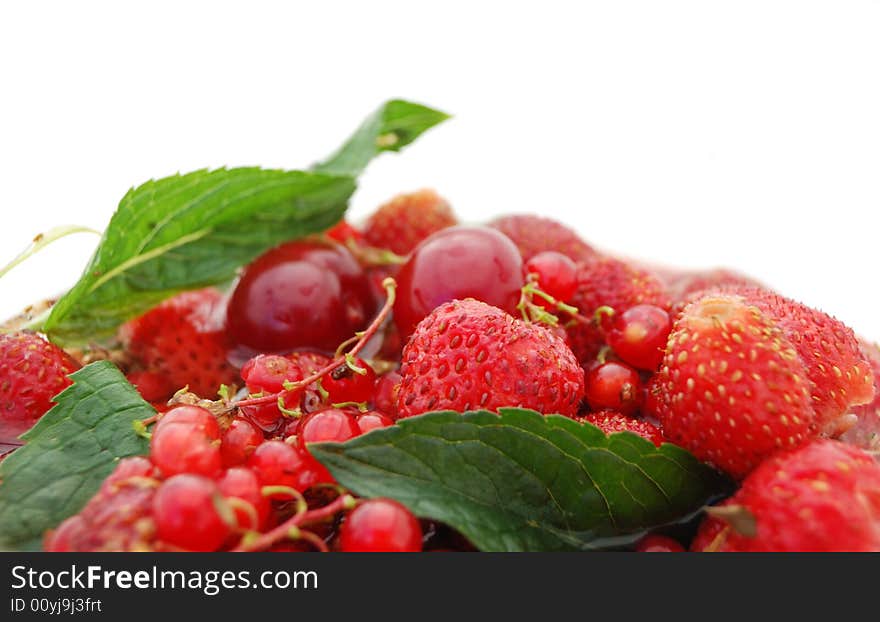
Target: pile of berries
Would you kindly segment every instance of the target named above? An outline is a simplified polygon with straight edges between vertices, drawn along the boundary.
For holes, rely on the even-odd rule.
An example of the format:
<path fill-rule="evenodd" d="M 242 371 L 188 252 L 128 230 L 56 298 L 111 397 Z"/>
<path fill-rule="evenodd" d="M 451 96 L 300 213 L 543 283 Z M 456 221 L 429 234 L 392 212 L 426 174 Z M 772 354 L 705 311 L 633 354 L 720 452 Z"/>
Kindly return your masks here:
<path fill-rule="evenodd" d="M 880 352 L 834 318 L 778 294 L 747 277 L 724 270 L 688 274 L 657 270 L 597 251 L 566 226 L 535 215 L 509 215 L 481 225 L 459 225 L 447 201 L 431 190 L 398 196 L 378 209 L 360 229 L 344 221 L 322 235 L 279 245 L 246 266 L 229 294 L 212 289 L 183 293 L 124 325 L 119 333 L 118 360 L 143 397 L 157 407 L 148 456 L 123 460 L 88 505 L 46 537 L 47 550 L 369 550 L 408 551 L 469 548 L 465 541 L 442 526 L 418 521 L 404 506 L 387 499 L 361 500 L 342 489 L 308 451 L 309 443 L 346 440 L 432 410 L 488 410 L 514 406 L 567 416 L 609 432 L 629 431 L 655 443 L 674 442 L 739 482 L 738 493 L 710 511 L 690 547 L 695 550 L 880 550 L 880 468 L 870 454 L 880 449 Z M 15 438 L 43 414 L 78 362 L 34 333 L 0 335 L 0 452 L 21 443 Z M 682 551 L 687 544 L 653 533 L 636 545 L 638 551 Z"/>

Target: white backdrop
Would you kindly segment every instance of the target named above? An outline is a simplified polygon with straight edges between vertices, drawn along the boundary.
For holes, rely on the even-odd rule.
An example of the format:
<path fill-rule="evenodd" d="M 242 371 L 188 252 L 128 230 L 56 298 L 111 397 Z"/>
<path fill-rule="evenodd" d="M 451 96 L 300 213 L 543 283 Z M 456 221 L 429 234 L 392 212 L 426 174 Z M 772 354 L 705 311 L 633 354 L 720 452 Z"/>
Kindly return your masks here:
<path fill-rule="evenodd" d="M 244 165 L 297 168 L 329 153 L 368 112 L 387 98 L 405 96 L 456 115 L 401 156 L 386 156 L 369 169 L 353 202 L 353 216 L 360 217 L 397 191 L 433 186 L 449 198 L 462 218 L 475 222 L 507 211 L 535 211 L 571 223 L 592 243 L 621 254 L 682 266 L 731 266 L 752 274 L 783 292 L 835 314 L 869 338 L 880 339 L 880 297 L 876 280 L 880 191 L 880 4 L 877 0 L 693 2 L 388 2 L 79 2 L 0 3 L 0 265 L 16 254 L 34 234 L 64 222 L 103 227 L 125 190 L 150 178 L 207 166 Z M 0 316 L 74 283 L 96 241 L 83 236 L 62 241 L 0 280 Z"/>

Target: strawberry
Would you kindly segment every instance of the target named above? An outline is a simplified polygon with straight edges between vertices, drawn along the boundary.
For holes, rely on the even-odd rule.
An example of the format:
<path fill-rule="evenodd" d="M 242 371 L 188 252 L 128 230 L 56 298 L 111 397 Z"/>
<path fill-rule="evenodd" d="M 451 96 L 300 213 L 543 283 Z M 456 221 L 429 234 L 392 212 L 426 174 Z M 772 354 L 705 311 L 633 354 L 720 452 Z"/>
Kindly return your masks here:
<path fill-rule="evenodd" d="M 356 244 L 360 244 L 364 242 L 364 237 L 363 233 L 344 219 L 343 219 L 325 232 L 325 235 L 331 239 L 346 246 L 349 240 Z"/>
<path fill-rule="evenodd" d="M 518 320 L 499 309 L 473 299 L 465 299 L 442 304 L 419 323 L 403 351 L 402 378 L 397 398 L 398 413 L 402 417 L 417 415 L 428 411 L 448 409 L 459 411 L 474 409 L 496 410 L 505 406 L 518 406 L 546 413 L 556 413 L 574 417 L 584 392 L 584 375 L 572 353 L 561 340 L 543 327 Z"/>
<path fill-rule="evenodd" d="M 79 368 L 79 364 L 60 348 L 34 333 L 26 332 L 0 333 L 0 443 L 11 442 L 34 425 L 52 406 L 54 397 L 72 383 L 68 375 Z"/>
<path fill-rule="evenodd" d="M 499 217 L 488 224 L 510 238 L 519 249 L 524 261 L 528 261 L 537 254 L 546 251 L 554 251 L 564 254 L 576 262 L 592 259 L 597 253 L 572 230 L 562 224 L 550 219 L 530 214 L 518 214 Z"/>
<path fill-rule="evenodd" d="M 592 319 L 597 309 L 604 306 L 611 307 L 617 313 L 621 313 L 634 306 L 642 304 L 650 304 L 667 310 L 669 305 L 663 284 L 653 273 L 616 259 L 608 257 L 602 257 L 581 263 L 578 267 L 577 280 L 577 289 L 569 302 L 578 309 L 582 316 Z M 569 344 L 582 365 L 589 365 L 604 345 L 605 341 L 602 330 L 596 322 L 575 324 L 568 329 Z"/>
<path fill-rule="evenodd" d="M 703 522 L 691 548 L 698 551 L 880 551 L 880 465 L 867 453 L 834 440 L 816 440 L 797 449 L 778 454 L 755 469 L 743 482 L 739 491 Z"/>
<path fill-rule="evenodd" d="M 798 446 L 813 435 L 815 419 L 806 371 L 792 344 L 770 318 L 740 296 L 718 294 L 705 296 L 687 305 L 675 323 L 668 341 L 663 365 L 652 383 L 652 395 L 648 400 L 648 411 L 659 419 L 666 437 L 736 478 L 741 478 L 777 449 Z"/>
<path fill-rule="evenodd" d="M 142 369 L 159 375 L 167 379 L 170 389 L 169 393 L 186 386 L 194 393 L 207 397 L 214 395 L 221 384 L 231 384 L 235 378 L 235 368 L 228 362 L 229 344 L 224 325 L 224 297 L 217 289 L 209 288 L 180 294 L 164 302 L 145 314 L 127 323 L 120 329 L 119 337 L 128 352 Z"/>
<path fill-rule="evenodd" d="M 399 255 L 406 255 L 411 251 L 424 239 L 438 231 L 457 224 L 457 220 L 448 203 L 433 190 L 424 189 L 412 193 L 400 194 L 381 206 L 369 218 L 364 229 L 364 237 L 369 245 L 390 250 Z"/>
<path fill-rule="evenodd" d="M 727 287 L 723 290 L 741 295 L 772 319 L 793 345 L 805 367 L 816 416 L 816 423 L 822 433 L 833 436 L 838 433 L 838 419 L 847 414 L 852 407 L 871 402 L 874 396 L 874 382 L 870 364 L 866 359 L 852 330 L 831 316 L 790 299 L 759 288 L 747 287 Z"/>
<path fill-rule="evenodd" d="M 863 353 L 871 365 L 874 377 L 874 384 L 875 394 L 872 402 L 851 409 L 851 415 L 855 420 L 851 422 L 852 427 L 843 433 L 840 440 L 864 449 L 874 451 L 880 450 L 880 349 L 878 345 L 861 340 L 860 343 Z"/>
<path fill-rule="evenodd" d="M 702 291 L 726 286 L 749 287 L 762 287 L 760 283 L 749 277 L 727 269 L 713 269 L 713 270 L 679 273 L 666 281 L 670 297 L 674 303 L 683 306 L 692 295 Z"/>
<path fill-rule="evenodd" d="M 604 410 L 590 413 L 578 420 L 591 424 L 602 430 L 606 435 L 614 433 L 628 431 L 644 438 L 658 447 L 665 441 L 661 430 L 649 422 L 629 417 L 614 411 Z"/>

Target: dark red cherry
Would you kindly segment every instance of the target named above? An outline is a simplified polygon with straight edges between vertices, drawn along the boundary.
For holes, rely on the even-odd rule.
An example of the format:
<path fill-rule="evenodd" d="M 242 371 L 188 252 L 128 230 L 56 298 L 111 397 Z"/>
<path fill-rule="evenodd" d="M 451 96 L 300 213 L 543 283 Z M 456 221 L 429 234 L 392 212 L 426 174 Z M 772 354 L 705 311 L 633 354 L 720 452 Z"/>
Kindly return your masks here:
<path fill-rule="evenodd" d="M 342 245 L 315 241 L 295 241 L 272 249 L 247 266 L 230 299 L 227 311 L 227 325 L 230 336 L 239 347 L 266 352 L 275 352 L 308 347 L 331 351 L 357 331 L 366 327 L 376 310 L 376 303 L 364 272 L 350 252 Z"/>
<path fill-rule="evenodd" d="M 440 304 L 456 299 L 474 298 L 515 314 L 523 281 L 523 262 L 517 247 L 503 234 L 491 228 L 479 226 L 456 226 L 439 231 L 422 241 L 414 250 L 409 259 L 401 268 L 397 276 L 398 287 L 394 313 L 395 321 L 402 335 L 409 336 L 417 324 Z"/>

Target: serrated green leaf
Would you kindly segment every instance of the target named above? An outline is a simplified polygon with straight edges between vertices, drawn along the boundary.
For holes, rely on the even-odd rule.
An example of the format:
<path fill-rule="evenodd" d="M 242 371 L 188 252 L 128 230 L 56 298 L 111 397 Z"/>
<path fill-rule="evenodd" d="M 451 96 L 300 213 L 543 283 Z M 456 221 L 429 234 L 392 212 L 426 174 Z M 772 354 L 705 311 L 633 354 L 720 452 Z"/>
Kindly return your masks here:
<path fill-rule="evenodd" d="M 137 392 L 114 365 L 106 360 L 90 364 L 72 374 L 73 384 L 55 398 L 56 405 L 22 436 L 27 443 L 8 456 L 0 465 L 0 548 L 33 548 L 38 545 L 44 532 L 80 510 L 96 492 L 121 458 L 148 453 L 148 441 L 135 433 L 132 422 L 155 415 L 155 411 Z"/>
<path fill-rule="evenodd" d="M 400 100 L 392 100 L 387 102 L 366 119 L 354 134 L 338 151 L 325 161 L 315 166 L 316 171 L 341 175 L 357 176 L 364 170 L 373 157 L 384 151 L 398 151 L 429 129 L 449 118 L 447 114 L 416 103 Z"/>
<path fill-rule="evenodd" d="M 419 105 L 397 100 L 387 103 L 370 117 L 338 153 L 312 171 L 294 171 L 245 168 L 202 170 L 151 181 L 129 191 L 121 201 L 85 271 L 74 287 L 57 302 L 41 328 L 52 340 L 65 345 L 79 345 L 109 336 L 119 325 L 178 292 L 228 282 L 235 274 L 237 269 L 275 245 L 325 230 L 339 221 L 356 186 L 354 177 L 379 153 L 404 147 L 447 115 Z"/>
<path fill-rule="evenodd" d="M 503 409 L 500 415 L 481 410 L 464 414 L 446 411 L 400 420 L 397 424 L 339 444 L 317 444 L 309 447 L 314 456 L 328 468 L 340 484 L 363 496 L 396 498 L 418 516 L 443 522 L 464 534 L 477 548 L 487 551 L 532 551 L 591 550 L 621 546 L 641 536 L 646 530 L 688 518 L 711 500 L 727 492 L 729 484 L 723 477 L 679 447 L 666 443 L 659 448 L 632 433 L 606 435 L 597 428 L 557 415 L 544 416 L 528 409 Z"/>

